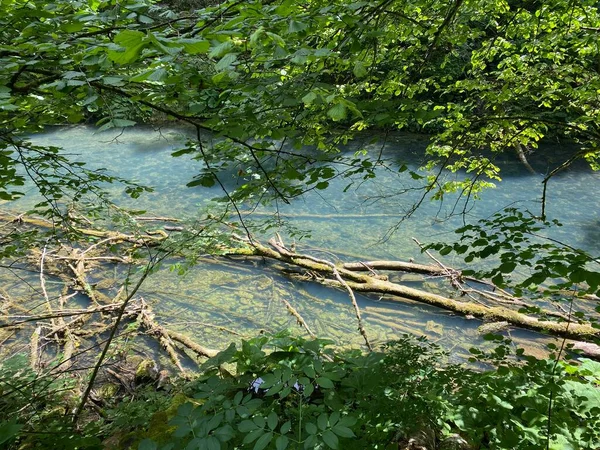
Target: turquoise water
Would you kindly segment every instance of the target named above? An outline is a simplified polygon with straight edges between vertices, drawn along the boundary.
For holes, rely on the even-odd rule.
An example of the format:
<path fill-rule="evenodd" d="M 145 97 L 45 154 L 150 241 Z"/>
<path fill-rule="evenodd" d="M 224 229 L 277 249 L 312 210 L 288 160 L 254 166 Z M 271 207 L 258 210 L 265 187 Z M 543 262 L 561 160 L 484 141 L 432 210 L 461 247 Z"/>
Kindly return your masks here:
<path fill-rule="evenodd" d="M 426 242 L 455 239 L 452 230 L 464 222 L 488 216 L 508 206 L 518 206 L 539 213 L 542 175 L 569 150 L 549 143 L 530 158 L 530 162 L 541 175 L 532 175 L 523 168 L 516 158 L 506 157 L 503 163 L 503 182 L 482 194 L 482 199 L 469 206 L 465 214 L 452 216 L 452 210 L 462 211 L 462 204 L 455 208 L 455 199 L 449 198 L 443 204 L 427 200 L 411 218 L 401 222 L 400 218 L 420 196 L 417 192 L 399 193 L 416 185 L 405 172 L 400 178 L 395 169 L 397 162 L 416 169 L 427 140 L 419 136 L 399 136 L 389 140 L 385 147 L 352 144 L 349 153 L 361 148 L 390 160 L 389 168 L 380 167 L 377 179 L 356 183 L 343 193 L 350 180 L 336 178 L 325 191 L 313 191 L 287 205 L 278 205 L 280 215 L 298 228 L 310 231 L 311 236 L 296 243 L 298 251 L 332 259 L 409 259 L 429 263 L 411 238 Z M 332 337 L 347 345 L 361 344 L 353 309 L 346 294 L 314 284 L 292 281 L 262 261 L 224 261 L 205 259 L 182 277 L 164 268 L 143 285 L 141 296 L 153 303 L 159 322 L 188 333 L 204 344 L 219 348 L 239 335 L 250 336 L 258 330 L 275 331 L 288 327 L 296 327 L 295 319 L 287 313 L 281 299 L 289 300 L 319 337 Z M 184 187 L 203 165 L 186 157 L 173 158 L 169 155 L 186 141 L 184 130 L 139 128 L 98 134 L 88 127 L 59 128 L 34 137 L 35 144 L 60 146 L 93 168 L 105 167 L 111 173 L 152 186 L 155 190 L 132 203 L 120 187 L 109 188 L 115 201 L 125 206 L 147 210 L 146 215 L 191 218 L 204 212 L 211 199 L 222 194 L 219 188 Z M 477 330 L 481 322 L 458 317 L 435 308 L 413 302 L 392 302 L 387 299 L 358 296 L 368 335 L 375 343 L 387 341 L 405 332 L 425 334 L 461 356 L 469 347 L 482 342 Z M 553 238 L 584 248 L 596 255 L 600 253 L 600 175 L 579 164 L 558 175 L 550 182 L 548 216 L 560 220 L 566 226 L 550 231 Z M 511 336 L 534 351 L 545 343 L 534 333 L 512 329 Z M 443 287 L 438 281 L 407 275 L 396 275 L 396 280 L 436 290 Z M 276 209 L 259 207 L 255 218 L 269 218 Z M 461 261 L 445 256 L 444 261 L 448 266 L 463 267 Z M 26 208 L 34 200 L 26 198 L 9 207 Z M 242 181 L 235 175 L 223 181 L 230 187 Z"/>

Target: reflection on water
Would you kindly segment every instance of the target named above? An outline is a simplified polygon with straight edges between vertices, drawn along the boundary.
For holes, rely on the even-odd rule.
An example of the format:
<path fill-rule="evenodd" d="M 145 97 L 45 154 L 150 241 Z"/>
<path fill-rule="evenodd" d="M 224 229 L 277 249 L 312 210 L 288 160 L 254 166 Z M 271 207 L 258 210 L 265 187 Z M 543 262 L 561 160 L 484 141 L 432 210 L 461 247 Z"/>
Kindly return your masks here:
<path fill-rule="evenodd" d="M 486 217 L 508 206 L 517 205 L 538 213 L 542 174 L 549 170 L 548 155 L 558 158 L 561 148 L 548 146 L 529 161 L 541 175 L 531 175 L 515 160 L 503 156 L 504 183 L 482 194 L 483 199 L 470 206 L 466 214 L 444 219 L 453 210 L 455 199 L 449 198 L 442 204 L 427 200 L 410 219 L 399 223 L 402 216 L 419 197 L 420 193 L 394 194 L 416 185 L 409 177 L 398 178 L 396 171 L 381 167 L 377 179 L 359 183 L 344 192 L 350 180 L 334 179 L 326 191 L 311 192 L 278 211 L 294 225 L 311 233 L 311 237 L 298 243 L 298 250 L 323 257 L 323 250 L 336 253 L 343 259 L 407 259 L 414 257 L 419 262 L 428 262 L 410 238 L 414 237 L 423 242 L 455 239 L 453 230 L 465 220 Z M 222 263 L 203 261 L 183 277 L 164 268 L 144 284 L 141 295 L 152 304 L 160 322 L 196 337 L 199 342 L 219 349 L 238 335 L 249 336 L 260 330 L 273 331 L 296 326 L 281 300 L 286 299 L 295 307 L 318 337 L 332 337 L 343 344 L 357 345 L 361 343 L 354 312 L 346 294 L 314 284 L 292 281 L 259 262 Z M 185 142 L 185 132 L 176 130 L 153 131 L 145 128 L 128 129 L 122 134 L 109 132 L 97 134 L 87 127 L 61 128 L 35 137 L 35 144 L 60 146 L 93 168 L 106 167 L 110 172 L 154 187 L 156 191 L 131 202 L 120 189 L 111 187 L 115 200 L 126 206 L 147 210 L 148 215 L 192 217 L 207 206 L 211 198 L 222 195 L 217 188 L 186 188 L 185 184 L 200 170 L 202 164 L 187 157 L 173 158 L 169 154 Z M 465 356 L 469 347 L 483 343 L 476 329 L 482 323 L 414 302 L 398 303 L 386 298 L 358 296 L 368 334 L 373 342 L 380 343 L 408 332 L 427 335 L 459 356 Z M 550 183 L 548 215 L 565 223 L 564 227 L 552 230 L 553 238 L 600 254 L 598 174 L 577 165 L 557 175 Z M 382 152 L 383 156 L 416 168 L 426 142 L 421 136 L 401 136 L 388 142 Z M 534 333 L 520 330 L 510 332 L 521 344 L 527 341 L 530 349 L 544 346 Z M 34 200 L 26 198 L 18 201 L 14 207 L 27 208 Z M 389 229 L 397 225 L 397 231 L 389 239 L 382 240 Z M 446 257 L 446 264 L 461 267 L 461 261 Z M 273 210 L 259 209 L 260 214 L 270 215 Z M 379 146 L 369 150 L 380 153 Z M 226 180 L 233 186 L 237 180 Z"/>

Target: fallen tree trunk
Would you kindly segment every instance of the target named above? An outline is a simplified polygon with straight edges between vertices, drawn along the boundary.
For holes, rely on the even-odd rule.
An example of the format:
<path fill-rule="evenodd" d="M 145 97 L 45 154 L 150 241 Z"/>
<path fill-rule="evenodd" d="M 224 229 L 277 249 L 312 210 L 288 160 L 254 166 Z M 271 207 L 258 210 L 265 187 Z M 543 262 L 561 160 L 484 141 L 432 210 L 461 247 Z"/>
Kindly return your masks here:
<path fill-rule="evenodd" d="M 600 335 L 600 330 L 586 323 L 575 323 L 571 321 L 558 322 L 540 319 L 519 312 L 504 306 L 491 307 L 473 302 L 465 302 L 384 280 L 380 277 L 362 273 L 357 270 L 372 270 L 378 264 L 370 264 L 356 263 L 349 265 L 344 264 L 332 267 L 331 263 L 323 263 L 310 256 L 296 253 L 281 247 L 281 242 L 273 239 L 268 242 L 272 247 L 267 247 L 255 240 L 250 241 L 243 238 L 238 239 L 246 245 L 242 247 L 229 250 L 230 254 L 266 257 L 280 261 L 320 274 L 323 278 L 317 280 L 323 284 L 343 288 L 343 284 L 335 279 L 334 271 L 338 272 L 348 286 L 357 292 L 383 294 L 390 295 L 392 300 L 396 297 L 418 301 L 464 315 L 491 321 L 505 321 L 515 326 L 548 333 L 560 337 L 579 340 L 589 340 Z M 432 266 L 416 265 L 420 273 L 435 273 L 440 275 L 444 274 L 444 269 L 437 270 Z M 408 263 L 402 263 L 405 268 L 414 267 Z M 395 267 L 401 266 L 395 262 Z M 387 264 L 379 264 L 380 267 Z"/>
<path fill-rule="evenodd" d="M 377 260 L 371 261 L 347 263 L 342 264 L 342 268 L 352 271 L 358 271 L 360 272 L 382 270 L 395 271 L 403 271 L 422 274 L 443 276 L 445 273 L 444 269 L 430 265 L 426 265 L 400 261 Z"/>
<path fill-rule="evenodd" d="M 139 234 L 127 234 L 116 231 L 106 230 L 99 230 L 88 228 L 72 227 L 71 230 L 86 236 L 106 239 L 114 243 L 126 242 L 142 246 L 154 246 L 159 244 L 167 238 L 168 234 L 163 230 L 146 231 Z M 0 212 L 0 221 L 5 223 L 24 224 L 30 225 L 36 227 L 55 229 L 55 224 L 45 219 L 26 215 L 12 216 L 4 212 Z"/>

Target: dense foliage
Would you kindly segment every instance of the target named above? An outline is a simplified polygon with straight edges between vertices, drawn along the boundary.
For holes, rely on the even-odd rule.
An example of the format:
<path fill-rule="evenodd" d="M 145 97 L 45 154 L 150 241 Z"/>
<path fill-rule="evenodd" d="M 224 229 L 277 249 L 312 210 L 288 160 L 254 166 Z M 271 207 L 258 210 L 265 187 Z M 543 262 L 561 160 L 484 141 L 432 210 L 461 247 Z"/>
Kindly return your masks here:
<path fill-rule="evenodd" d="M 192 126 L 200 133 L 179 154 L 192 153 L 206 165 L 189 186 L 218 184 L 223 172 L 245 180 L 226 199 L 289 199 L 309 189 L 325 189 L 333 176 L 373 177 L 373 167 L 383 161 L 340 153 L 341 146 L 362 130 L 373 130 L 384 140 L 387 132 L 408 129 L 432 133 L 425 166 L 467 171 L 463 178 L 444 181 L 441 171 L 431 172 L 423 187 L 426 193 L 442 198 L 445 192 L 458 191 L 469 197 L 501 176 L 494 161 L 499 152 L 516 151 L 526 164 L 526 155 L 545 135 L 576 142 L 579 151 L 549 170 L 548 176 L 580 157 L 596 165 L 600 110 L 597 97 L 600 53 L 597 43 L 600 15 L 595 1 L 512 2 L 507 0 L 442 2 L 429 0 L 399 1 L 231 1 L 192 12 L 177 13 L 152 2 L 101 0 L 57 2 L 9 0 L 0 5 L 0 145 L 3 150 L 0 184 L 3 199 L 15 198 L 26 175 L 34 179 L 52 204 L 66 200 L 64 189 L 75 191 L 76 198 L 90 190 L 87 183 L 107 180 L 65 162 L 54 149 L 37 149 L 25 143 L 24 135 L 51 125 L 92 121 L 102 129 L 131 126 L 161 114 Z M 222 138 L 208 147 L 201 132 Z M 337 161 L 335 166 L 315 164 L 320 161 Z M 131 186 L 130 192 L 136 196 L 141 188 Z"/>
<path fill-rule="evenodd" d="M 525 295 L 529 298 L 539 298 L 567 305 L 577 319 L 584 318 L 584 313 L 573 310 L 573 303 L 576 299 L 600 295 L 600 273 L 598 269 L 599 260 L 588 252 L 547 237 L 548 231 L 552 227 L 563 226 L 557 221 L 549 222 L 541 221 L 530 214 L 514 208 L 509 208 L 475 224 L 468 224 L 454 231 L 461 237 L 454 243 L 439 243 L 431 244 L 427 247 L 435 249 L 442 255 L 453 253 L 463 256 L 465 263 L 469 264 L 476 260 L 486 260 L 487 268 L 479 271 L 465 270 L 462 275 L 475 275 L 483 279 L 491 279 L 497 287 L 508 287 L 519 296 Z M 590 302 L 586 310 L 600 312 L 600 306 Z M 597 318 L 592 314 L 586 319 L 597 323 Z"/>
<path fill-rule="evenodd" d="M 244 448 L 261 449 L 312 448 L 335 449 L 396 448 L 412 439 L 428 448 L 435 448 L 442 442 L 459 441 L 454 433 L 459 433 L 475 448 L 510 449 L 536 449 L 597 448 L 600 443 L 600 397 L 596 386 L 600 381 L 600 364 L 585 359 L 580 366 L 526 357 L 520 362 L 508 360 L 509 348 L 501 337 L 489 335 L 501 345 L 489 355 L 473 350 L 480 362 L 497 364 L 497 368 L 477 372 L 444 362 L 447 356 L 434 344 L 407 336 L 385 345 L 380 351 L 366 355 L 357 351 L 335 352 L 325 340 L 304 340 L 281 334 L 273 336 L 261 336 L 245 342 L 238 348 L 234 345 L 207 362 L 202 376 L 172 392 L 139 391 L 137 398 L 126 398 L 105 409 L 104 418 L 79 432 L 64 423 L 61 411 L 64 400 L 54 383 L 31 372 L 22 361 L 8 361 L 1 366 L 0 385 L 3 393 L 0 409 L 5 415 L 20 411 L 19 419 L 4 423 L 0 429 L 0 442 L 50 448 L 102 448 L 101 442 L 120 448 L 157 449 L 221 449 Z M 40 404 L 36 387 L 41 385 L 55 394 L 44 398 L 47 404 Z M 11 389 L 15 379 L 25 377 L 30 381 L 24 390 Z M 23 422 L 29 412 L 36 413 Z"/>
<path fill-rule="evenodd" d="M 150 188 L 87 168 L 56 148 L 31 145 L 26 137 L 54 125 L 93 123 L 101 130 L 151 123 L 178 122 L 191 127 L 195 136 L 173 156 L 189 155 L 203 162 L 203 168 L 187 186 L 221 186 L 226 202 L 287 201 L 309 190 L 327 188 L 332 177 L 348 177 L 348 184 L 375 176 L 376 168 L 388 163 L 375 153 L 345 151 L 347 142 L 366 133 L 383 143 L 396 130 L 420 131 L 432 136 L 423 159 L 424 173 L 397 164 L 398 175 L 422 182 L 423 197 L 443 199 L 446 193 L 459 192 L 469 199 L 501 177 L 496 161 L 506 151 L 529 167 L 527 156 L 545 137 L 574 143 L 576 150 L 564 160 L 554 161 L 542 178 L 540 218 L 545 219 L 546 188 L 551 177 L 579 158 L 598 168 L 600 128 L 600 47 L 600 12 L 597 1 L 428 0 L 328 1 L 259 0 L 223 2 L 196 10 L 173 11 L 158 2 L 130 0 L 3 0 L 0 4 L 0 199 L 7 202 L 22 196 L 25 183 L 31 180 L 44 199 L 37 206 L 38 212 L 60 218 L 75 203 L 106 201 L 101 185 L 119 181 L 134 198 Z M 178 397 L 151 391 L 140 399 L 116 405 L 97 422 L 77 430 L 65 419 L 74 408 L 70 383 L 29 370 L 23 357 L 2 362 L 0 377 L 0 446 L 58 448 L 98 448 L 104 438 L 123 439 L 119 445 L 143 448 L 390 448 L 425 430 L 434 441 L 457 431 L 477 448 L 599 448 L 598 364 L 584 359 L 580 365 L 528 357 L 518 362 L 507 362 L 508 347 L 502 339 L 490 359 L 478 349 L 473 356 L 496 365 L 483 373 L 439 363 L 445 356 L 434 346 L 406 338 L 372 354 L 333 352 L 321 340 L 305 341 L 279 335 L 272 340 L 262 337 L 229 349 L 207 363 L 204 374 Z M 432 245 L 443 254 L 464 254 L 467 262 L 496 255 L 499 263 L 482 274 L 500 285 L 553 299 L 599 294 L 598 260 L 576 249 L 537 240 L 538 218 L 512 211 L 460 229 L 460 242 Z M 4 257 L 26 252 L 39 234 L 4 235 L 0 255 Z M 510 285 L 512 272 L 518 267 L 528 267 L 530 274 Z M 228 189 L 230 178 L 238 179 L 235 189 Z"/>

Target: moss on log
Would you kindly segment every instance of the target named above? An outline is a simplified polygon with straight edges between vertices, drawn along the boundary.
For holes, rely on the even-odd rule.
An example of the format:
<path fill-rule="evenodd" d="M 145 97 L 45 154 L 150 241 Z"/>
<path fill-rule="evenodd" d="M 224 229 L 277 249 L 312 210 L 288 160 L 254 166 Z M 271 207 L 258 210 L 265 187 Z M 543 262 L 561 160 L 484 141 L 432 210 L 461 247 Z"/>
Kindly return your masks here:
<path fill-rule="evenodd" d="M 503 306 L 490 307 L 473 302 L 465 302 L 384 280 L 374 276 L 356 271 L 357 266 L 341 264 L 336 267 L 338 273 L 342 276 L 349 287 L 358 292 L 390 295 L 392 300 L 399 298 L 414 300 L 458 313 L 490 321 L 506 321 L 512 325 L 571 339 L 586 340 L 600 336 L 600 331 L 589 324 L 564 321 L 552 321 L 539 319 Z M 267 247 L 255 240 L 249 241 L 243 240 L 245 246 L 228 250 L 229 254 L 267 257 L 327 276 L 334 276 L 334 270 L 332 266 L 318 262 L 308 255 L 299 254 L 289 251 L 282 252 L 277 250 L 278 245 L 273 245 L 274 248 Z M 319 281 L 323 284 L 343 288 L 342 283 L 332 278 L 324 278 Z M 431 268 L 417 265 L 417 270 L 431 270 Z M 350 271 L 347 267 L 354 269 Z"/>

